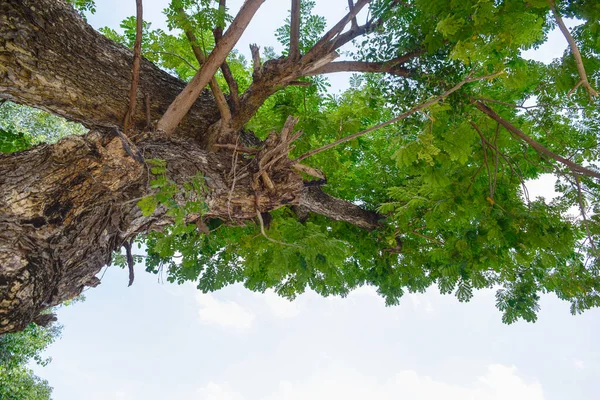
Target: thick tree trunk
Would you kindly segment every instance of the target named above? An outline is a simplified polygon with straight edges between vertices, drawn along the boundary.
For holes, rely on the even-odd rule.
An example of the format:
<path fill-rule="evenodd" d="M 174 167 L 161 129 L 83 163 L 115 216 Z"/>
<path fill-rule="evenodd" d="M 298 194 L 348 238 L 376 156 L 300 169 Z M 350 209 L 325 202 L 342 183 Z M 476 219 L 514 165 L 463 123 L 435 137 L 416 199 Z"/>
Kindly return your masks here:
<path fill-rule="evenodd" d="M 115 136 L 113 127 L 122 125 L 127 108 L 133 55 L 130 51 L 113 43 L 89 27 L 70 7 L 60 0 L 1 0 L 0 5 L 0 97 L 44 109 L 82 123 L 93 130 L 88 136 L 67 138 L 54 145 L 37 147 L 18 154 L 0 155 L 0 334 L 21 329 L 39 316 L 40 311 L 78 295 L 85 286 L 96 286 L 99 282 L 95 275 L 110 261 L 111 253 L 138 233 L 160 228 L 171 222 L 161 207 L 151 217 L 144 217 L 136 204 L 138 199 L 149 194 L 147 166 L 134 159 L 124 148 L 125 139 Z M 378 215 L 314 189 L 306 189 L 300 176 L 284 158 L 280 167 L 267 173 L 273 188 L 266 190 L 254 178 L 259 164 L 239 156 L 236 171 L 246 170 L 247 174 L 233 177 L 231 152 L 212 153 L 206 150 L 206 131 L 220 117 L 212 96 L 206 92 L 198 100 L 173 135 L 167 138 L 154 133 L 137 134 L 132 149 L 147 158 L 157 158 L 167 161 L 169 178 L 181 184 L 199 172 L 205 177 L 208 190 L 204 195 L 209 217 L 238 222 L 255 218 L 257 212 L 267 212 L 286 205 L 298 205 L 308 210 L 369 229 L 378 227 Z M 143 96 L 150 94 L 152 120 L 158 119 L 185 85 L 146 61 L 142 61 L 135 121 L 145 121 Z M 239 128 L 261 104 L 253 98 L 265 98 L 276 88 L 258 85 L 260 90 L 247 93 L 245 109 Z"/>
<path fill-rule="evenodd" d="M 110 262 L 112 252 L 140 232 L 157 229 L 171 222 L 163 208 L 158 208 L 151 217 L 143 217 L 136 203 L 138 199 L 149 194 L 147 166 L 139 163 L 126 152 L 120 138 L 109 133 L 93 132 L 83 137 L 69 137 L 52 146 L 45 145 L 14 155 L 0 155 L 0 277 L 0 333 L 21 329 L 47 307 L 58 304 L 79 294 L 84 286 L 95 286 L 98 282 L 94 277 L 104 265 Z M 270 176 L 277 189 L 273 192 L 253 187 L 250 175 L 236 179 L 236 186 L 232 185 L 233 177 L 227 177 L 232 167 L 230 154 L 206 152 L 193 140 L 158 138 L 154 134 L 137 142 L 137 149 L 149 157 L 167 161 L 169 178 L 180 184 L 199 173 L 205 177 L 208 190 L 203 196 L 209 210 L 205 217 L 239 221 L 253 219 L 258 211 L 267 212 L 287 204 L 296 205 L 300 203 L 303 185 L 300 175 L 289 170 L 278 171 Z M 235 169 L 242 170 L 241 159 Z M 190 215 L 190 221 L 201 217 Z"/>
<path fill-rule="evenodd" d="M 129 92 L 133 59 L 132 51 L 112 42 L 85 23 L 72 7 L 62 1 L 52 0 L 1 0 L 0 5 L 0 98 L 6 99 L 44 109 L 91 128 L 122 125 L 129 103 Z M 185 86 L 183 82 L 161 70 L 146 60 L 142 60 L 135 121 L 144 125 L 146 120 L 144 102 L 145 94 L 149 95 L 151 106 L 151 120 L 158 120 Z M 199 137 L 220 117 L 211 93 L 205 90 L 174 133 L 180 136 Z"/>

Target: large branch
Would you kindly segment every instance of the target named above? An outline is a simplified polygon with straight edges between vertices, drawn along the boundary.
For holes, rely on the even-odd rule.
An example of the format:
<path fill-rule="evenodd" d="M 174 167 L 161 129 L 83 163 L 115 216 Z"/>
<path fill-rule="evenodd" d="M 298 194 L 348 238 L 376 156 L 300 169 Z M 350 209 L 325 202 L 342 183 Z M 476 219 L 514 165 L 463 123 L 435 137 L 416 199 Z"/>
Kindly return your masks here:
<path fill-rule="evenodd" d="M 197 37 L 193 31 L 187 15 L 183 9 L 179 9 L 178 12 L 180 18 L 183 22 L 184 26 L 184 32 L 191 45 L 194 54 L 200 66 L 202 66 L 206 61 L 206 57 L 203 51 L 198 44 Z M 227 125 L 231 119 L 231 113 L 225 97 L 214 75 L 209 82 L 209 86 L 217 104 L 221 116 L 221 120 Z"/>
<path fill-rule="evenodd" d="M 133 52 L 111 41 L 90 27 L 71 6 L 62 1 L 54 0 L 2 0 L 0 4 L 0 98 L 36 107 L 81 123 L 90 128 L 101 126 L 121 126 L 128 108 Z M 138 122 L 137 128 L 145 127 L 146 114 L 142 99 L 149 94 L 151 119 L 157 121 L 180 91 L 185 87 L 185 83 L 163 71 L 142 58 L 140 67 L 137 106 L 132 119 Z M 218 120 L 219 114 L 212 97 L 207 90 L 199 98 L 179 126 L 176 135 L 201 138 L 209 126 Z"/>
<path fill-rule="evenodd" d="M 509 122 L 504 119 L 488 106 L 480 101 L 475 101 L 475 106 L 481 111 L 515 135 L 535 149 L 537 151 L 566 166 L 574 172 L 579 174 L 597 178 L 600 179 L 600 172 L 584 167 L 565 158 L 553 152 L 520 130 Z"/>
<path fill-rule="evenodd" d="M 193 105 L 196 100 L 222 64 L 237 42 L 254 16 L 256 12 L 265 0 L 246 0 L 235 18 L 221 39 L 217 44 L 198 72 L 186 87 L 175 99 L 161 118 L 157 124 L 157 129 L 168 134 L 172 134 Z"/>
<path fill-rule="evenodd" d="M 382 220 L 384 217 L 372 211 L 365 210 L 347 201 L 336 198 L 325 193 L 318 187 L 305 188 L 299 204 L 312 212 L 326 216 L 331 219 L 344 221 L 367 230 L 372 230 L 381 227 Z"/>

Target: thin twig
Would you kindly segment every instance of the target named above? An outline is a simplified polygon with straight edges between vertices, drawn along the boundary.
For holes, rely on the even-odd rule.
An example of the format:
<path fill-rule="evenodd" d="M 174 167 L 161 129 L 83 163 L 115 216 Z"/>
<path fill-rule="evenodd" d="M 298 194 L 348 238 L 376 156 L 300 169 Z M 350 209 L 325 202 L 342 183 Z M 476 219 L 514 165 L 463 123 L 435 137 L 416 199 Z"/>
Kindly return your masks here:
<path fill-rule="evenodd" d="M 588 238 L 591 246 L 596 256 L 600 256 L 597 252 L 597 249 L 592 237 L 592 235 L 589 226 L 589 222 L 587 218 L 586 213 L 585 207 L 583 202 L 583 198 L 579 176 L 573 172 L 574 179 L 575 177 L 576 186 L 578 194 L 578 201 L 582 217 Z"/>
<path fill-rule="evenodd" d="M 185 63 L 188 67 L 194 71 L 198 71 L 198 68 L 192 64 L 186 59 L 182 56 L 175 53 L 163 51 L 148 51 L 148 53 L 171 56 L 179 59 Z"/>
<path fill-rule="evenodd" d="M 301 248 L 301 246 L 294 244 L 282 242 L 271 238 L 267 235 L 265 231 L 264 222 L 262 216 L 260 212 L 257 207 L 256 212 L 260 227 L 261 234 L 269 241 L 280 245 Z"/>
<path fill-rule="evenodd" d="M 392 119 L 357 133 L 353 134 L 334 142 L 308 152 L 295 159 L 297 163 L 309 157 L 334 147 L 338 145 L 352 140 L 369 133 L 393 124 L 444 99 L 451 94 L 458 90 L 467 83 L 494 78 L 501 74 L 503 72 L 500 72 L 489 75 L 473 78 L 469 76 L 452 88 L 442 94 L 414 107 L 408 111 Z"/>
<path fill-rule="evenodd" d="M 410 233 L 428 240 L 443 246 L 444 244 L 443 242 L 437 239 L 427 236 L 415 231 L 411 232 L 408 233 Z"/>
<path fill-rule="evenodd" d="M 479 135 L 483 143 L 484 143 L 495 151 L 498 156 L 502 157 L 513 173 L 515 175 L 519 178 L 521 184 L 524 192 L 524 196 L 525 196 L 528 203 L 530 202 L 529 197 L 528 190 L 525 184 L 525 181 L 521 173 L 517 172 L 513 166 L 509 158 L 498 149 L 497 145 L 491 144 L 485 137 L 478 126 L 473 122 L 469 122 Z M 473 180 L 479 171 L 479 169 L 473 178 Z M 517 164 L 514 165 L 520 169 Z M 472 183 L 469 187 L 470 190 Z M 484 166 L 482 165 L 480 169 Z"/>

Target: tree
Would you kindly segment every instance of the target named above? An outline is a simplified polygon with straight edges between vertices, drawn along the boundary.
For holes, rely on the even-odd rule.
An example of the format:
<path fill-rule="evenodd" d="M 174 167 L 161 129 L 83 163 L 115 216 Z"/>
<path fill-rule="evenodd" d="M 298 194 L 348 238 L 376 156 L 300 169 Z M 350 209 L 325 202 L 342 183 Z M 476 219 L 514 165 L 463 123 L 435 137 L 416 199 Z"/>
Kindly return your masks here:
<path fill-rule="evenodd" d="M 147 270 L 166 271 L 169 281 L 194 281 L 206 292 L 237 281 L 258 292 L 271 288 L 290 299 L 308 287 L 324 295 L 344 295 L 359 285 L 374 285 L 389 304 L 396 304 L 404 292 L 421 292 L 433 284 L 467 302 L 478 288 L 497 287 L 497 305 L 509 324 L 519 318 L 535 321 L 540 293 L 551 292 L 571 302 L 574 313 L 599 305 L 597 179 L 599 109 L 594 101 L 600 72 L 600 6 L 593 1 L 425 1 L 367 0 L 349 1 L 347 14 L 327 32 L 323 19 L 311 13 L 314 2 L 292 0 L 290 17 L 276 35 L 288 48 L 282 56 L 253 44 L 251 68 L 232 47 L 264 0 L 247 0 L 234 18 L 228 16 L 225 1 L 173 0 L 166 13 L 170 25 L 183 33 L 169 34 L 142 22 L 142 6 L 138 0 L 138 15 L 123 22 L 124 35 L 108 29 L 96 33 L 68 4 L 58 0 L 7 0 L 0 5 L 0 98 L 48 111 L 84 125 L 91 132 L 0 157 L 0 333 L 22 329 L 46 308 L 78 295 L 85 286 L 98 286 L 97 273 L 123 245 L 133 282 L 132 241 L 148 244 Z M 557 23 L 570 46 L 562 58 L 548 65 L 523 59 L 521 51 L 541 45 Z M 526 182 L 547 173 L 556 175 L 559 197 L 549 202 L 528 198 Z M 326 96 L 324 75 L 342 71 L 356 72 L 351 89 L 340 96 Z M 583 23 L 569 33 L 561 18 L 577 18 Z M 93 2 L 76 0 L 75 5 L 90 10 Z M 353 60 L 336 61 L 346 48 Z M 577 218 L 566 215 L 571 206 L 581 210 Z"/>
<path fill-rule="evenodd" d="M 52 389 L 47 382 L 34 374 L 32 370 L 27 367 L 28 361 L 33 360 L 39 365 L 46 365 L 51 361 L 41 357 L 40 353 L 52 343 L 60 334 L 60 326 L 42 327 L 32 323 L 21 332 L 11 333 L 0 336 L 0 398 L 10 400 L 47 400 L 51 398 Z"/>

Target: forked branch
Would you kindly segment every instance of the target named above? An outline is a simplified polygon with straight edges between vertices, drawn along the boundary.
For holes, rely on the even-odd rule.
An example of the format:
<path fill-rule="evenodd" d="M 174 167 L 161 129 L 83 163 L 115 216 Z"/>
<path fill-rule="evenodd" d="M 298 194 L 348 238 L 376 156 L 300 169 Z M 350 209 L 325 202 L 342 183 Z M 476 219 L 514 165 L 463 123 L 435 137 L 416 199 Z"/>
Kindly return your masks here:
<path fill-rule="evenodd" d="M 359 0 L 350 11 L 317 42 L 308 52 L 305 57 L 307 62 L 313 61 L 319 58 L 324 54 L 328 53 L 334 50 L 333 45 L 333 40 L 339 35 L 340 35 L 348 23 L 352 21 L 357 15 L 371 0 Z"/>
<path fill-rule="evenodd" d="M 227 101 L 214 75 L 209 82 L 209 86 L 213 94 L 223 122 L 223 126 L 228 125 L 231 120 L 231 111 L 228 106 Z M 206 62 L 206 58 L 204 52 L 200 47 L 196 36 L 191 27 L 187 15 L 183 9 L 179 9 L 178 12 L 181 19 L 184 23 L 184 32 L 189 41 L 190 41 L 193 52 L 200 66 L 201 66 Z"/>
<path fill-rule="evenodd" d="M 157 129 L 164 132 L 168 135 L 172 134 L 194 103 L 204 88 L 214 76 L 218 69 L 222 64 L 241 36 L 259 8 L 265 0 L 247 0 L 243 5 L 239 12 L 221 39 L 207 58 L 205 63 L 192 80 L 176 98 L 159 121 L 157 125 Z"/>

